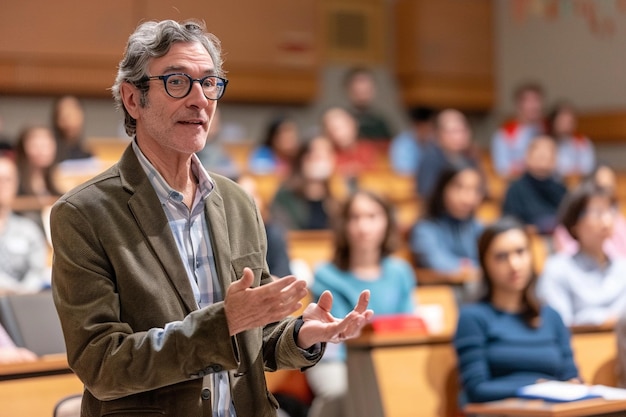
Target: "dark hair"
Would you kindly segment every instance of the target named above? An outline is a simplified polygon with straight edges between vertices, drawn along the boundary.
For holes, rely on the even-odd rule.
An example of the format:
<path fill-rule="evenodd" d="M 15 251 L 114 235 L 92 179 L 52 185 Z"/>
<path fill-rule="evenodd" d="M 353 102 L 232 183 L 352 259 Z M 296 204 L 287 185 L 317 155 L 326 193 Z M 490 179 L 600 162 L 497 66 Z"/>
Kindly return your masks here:
<path fill-rule="evenodd" d="M 275 140 L 278 132 L 283 125 L 287 123 L 293 123 L 294 121 L 290 118 L 284 115 L 274 117 L 267 126 L 262 142 L 263 145 L 271 149 L 274 149 Z"/>
<path fill-rule="evenodd" d="M 521 84 L 516 87 L 513 93 L 513 98 L 515 102 L 519 101 L 519 100 L 524 94 L 528 92 L 532 92 L 544 97 L 545 93 L 543 88 L 541 84 L 537 82 L 528 82 Z"/>
<path fill-rule="evenodd" d="M 464 171 L 469 170 L 475 171 L 481 178 L 481 185 L 483 196 L 485 193 L 485 182 L 481 171 L 475 166 L 467 162 L 449 164 L 442 170 L 438 177 L 432 192 L 426 201 L 424 209 L 424 217 L 432 219 L 438 218 L 447 213 L 444 198 L 445 192 L 448 186 L 458 175 Z"/>
<path fill-rule="evenodd" d="M 575 226 L 584 214 L 590 200 L 595 197 L 603 197 L 609 199 L 611 205 L 616 206 L 617 202 L 613 194 L 608 190 L 599 186 L 594 181 L 586 181 L 565 196 L 559 207 L 558 214 L 559 223 L 563 225 L 574 239 L 579 240 L 575 230 Z"/>
<path fill-rule="evenodd" d="M 486 263 L 486 256 L 495 238 L 502 234 L 512 230 L 519 230 L 525 234 L 529 251 L 532 257 L 531 244 L 531 238 L 524 226 L 519 221 L 512 217 L 506 216 L 485 228 L 478 241 L 478 250 L 479 262 L 482 270 L 484 283 L 486 292 L 484 299 L 485 302 L 492 302 L 493 292 L 492 278 L 489 273 Z M 531 277 L 523 293 L 522 299 L 523 307 L 522 315 L 528 325 L 537 328 L 540 324 L 540 305 L 535 293 L 535 289 L 537 278 L 533 268 Z"/>
<path fill-rule="evenodd" d="M 49 131 L 48 127 L 40 125 L 33 125 L 23 129 L 19 135 L 15 147 L 16 160 L 20 181 L 20 192 L 28 195 L 33 193 L 33 191 L 30 183 L 31 173 L 31 168 L 25 148 L 25 143 L 33 131 L 37 129 L 44 129 Z M 59 195 L 61 194 L 56 185 L 53 176 L 55 166 L 54 162 L 48 167 L 44 169 L 44 180 L 47 190 L 53 195 Z M 54 137 L 51 138 L 54 142 Z"/>
<path fill-rule="evenodd" d="M 410 119 L 413 123 L 421 123 L 425 122 L 432 121 L 437 113 L 437 112 L 434 108 L 421 106 L 411 107 L 408 111 L 408 115 Z"/>
<path fill-rule="evenodd" d="M 372 71 L 366 67 L 361 66 L 357 66 L 349 69 L 345 74 L 343 80 L 343 84 L 344 88 L 349 87 L 353 80 L 358 76 L 363 75 L 368 76 L 373 79 L 374 76 Z"/>
<path fill-rule="evenodd" d="M 555 122 L 558 116 L 564 111 L 569 111 L 575 114 L 575 107 L 570 103 L 566 101 L 561 101 L 554 105 L 548 114 L 546 122 L 547 124 L 547 133 L 554 138 L 556 134 L 555 129 Z"/>
<path fill-rule="evenodd" d="M 361 189 L 356 191 L 351 194 L 341 208 L 336 224 L 334 237 L 335 243 L 335 254 L 332 262 L 341 270 L 347 271 L 350 266 L 350 252 L 351 248 L 348 236 L 347 229 L 353 204 L 357 197 L 363 196 L 377 203 L 383 210 L 387 219 L 387 226 L 384 238 L 380 248 L 381 259 L 393 253 L 396 248 L 398 236 L 397 225 L 393 206 L 382 197 L 376 193 L 366 190 Z"/>

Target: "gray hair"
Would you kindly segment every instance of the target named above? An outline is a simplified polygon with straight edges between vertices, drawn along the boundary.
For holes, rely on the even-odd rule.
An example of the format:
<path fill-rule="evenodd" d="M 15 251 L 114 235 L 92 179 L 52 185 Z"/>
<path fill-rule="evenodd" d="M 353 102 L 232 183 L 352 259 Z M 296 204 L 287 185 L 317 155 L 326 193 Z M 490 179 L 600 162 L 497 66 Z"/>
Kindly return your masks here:
<path fill-rule="evenodd" d="M 124 106 L 121 98 L 120 87 L 125 81 L 139 88 L 141 92 L 141 105 L 145 105 L 148 86 L 144 79 L 148 76 L 147 68 L 151 59 L 166 55 L 173 43 L 186 42 L 198 42 L 207 50 L 214 64 L 216 75 L 223 76 L 220 40 L 215 35 L 206 32 L 205 24 L 197 21 L 190 21 L 178 22 L 171 20 L 165 20 L 160 22 L 152 21 L 142 23 L 129 38 L 123 57 L 119 64 L 116 79 L 111 89 L 117 107 L 123 110 L 125 117 L 124 125 L 126 132 L 129 136 L 134 136 L 136 132 L 136 121 L 128 112 Z"/>

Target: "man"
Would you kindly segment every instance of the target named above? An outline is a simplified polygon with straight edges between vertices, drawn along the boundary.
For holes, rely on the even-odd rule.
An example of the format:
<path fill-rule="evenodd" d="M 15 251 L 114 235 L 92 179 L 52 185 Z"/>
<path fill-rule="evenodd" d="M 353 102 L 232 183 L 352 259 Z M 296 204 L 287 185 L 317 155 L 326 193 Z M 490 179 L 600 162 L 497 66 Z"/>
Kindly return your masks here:
<path fill-rule="evenodd" d="M 309 367 L 321 358 L 325 341 L 337 342 L 356 335 L 373 313 L 367 309 L 369 293 L 363 293 L 354 311 L 341 321 L 331 317 L 332 296 L 328 292 L 306 308 L 302 318 L 285 318 L 301 306 L 299 301 L 306 294 L 305 283 L 292 276 L 272 281 L 265 260 L 266 242 L 262 221 L 251 197 L 231 181 L 217 175 L 208 175 L 194 154 L 204 147 L 217 102 L 228 83 L 222 76 L 219 41 L 196 22 L 145 22 L 130 37 L 112 91 L 118 105 L 124 110 L 126 132 L 135 139 L 114 167 L 62 197 L 52 210 L 51 230 L 55 254 L 53 266 L 53 292 L 66 339 L 68 363 L 85 384 L 82 408 L 82 416 L 120 415 L 207 416 L 275 416 L 277 404 L 266 388 L 263 370 Z"/>
<path fill-rule="evenodd" d="M 411 123 L 411 127 L 393 138 L 390 145 L 389 152 L 389 158 L 394 172 L 400 175 L 414 175 L 418 170 L 421 156 L 424 151 L 435 143 L 435 131 L 434 122 L 435 110 L 431 108 L 427 107 L 416 106 L 411 108 L 408 113 Z"/>
<path fill-rule="evenodd" d="M 351 111 L 358 124 L 358 138 L 362 139 L 382 141 L 391 139 L 393 135 L 387 121 L 373 109 L 373 104 L 376 97 L 376 84 L 373 73 L 369 69 L 362 67 L 357 67 L 349 70 L 344 78 L 344 87 L 351 106 Z"/>
<path fill-rule="evenodd" d="M 496 172 L 505 179 L 513 179 L 523 173 L 526 150 L 534 137 L 544 132 L 543 108 L 544 92 L 540 85 L 529 83 L 520 86 L 515 90 L 514 97 L 516 112 L 516 119 L 508 122 L 498 129 L 493 136 L 491 146 L 491 154 L 494 167 Z"/>

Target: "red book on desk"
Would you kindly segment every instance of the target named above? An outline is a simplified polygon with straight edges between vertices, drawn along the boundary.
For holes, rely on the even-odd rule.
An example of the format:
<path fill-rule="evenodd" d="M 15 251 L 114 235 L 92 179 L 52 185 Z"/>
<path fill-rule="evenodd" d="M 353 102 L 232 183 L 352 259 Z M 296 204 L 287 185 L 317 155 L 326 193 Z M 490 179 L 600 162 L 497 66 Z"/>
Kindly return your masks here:
<path fill-rule="evenodd" d="M 393 315 L 382 315 L 374 317 L 371 323 L 372 330 L 377 333 L 392 332 L 417 332 L 427 334 L 427 328 L 423 319 L 417 316 L 408 314 L 395 314 Z"/>

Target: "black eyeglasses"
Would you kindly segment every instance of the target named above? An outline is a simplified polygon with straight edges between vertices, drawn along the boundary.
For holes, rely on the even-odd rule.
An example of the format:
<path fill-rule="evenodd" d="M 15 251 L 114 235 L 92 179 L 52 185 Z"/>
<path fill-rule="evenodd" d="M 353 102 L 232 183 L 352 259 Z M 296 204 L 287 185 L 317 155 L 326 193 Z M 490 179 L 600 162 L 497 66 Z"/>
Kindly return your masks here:
<path fill-rule="evenodd" d="M 151 80 L 159 79 L 163 81 L 164 87 L 168 95 L 174 98 L 184 98 L 190 93 L 194 82 L 198 82 L 201 86 L 205 97 L 210 100 L 219 100 L 223 95 L 228 83 L 227 79 L 216 76 L 208 76 L 198 79 L 193 79 L 190 75 L 183 73 L 174 73 L 172 74 L 146 77 L 146 81 Z"/>

